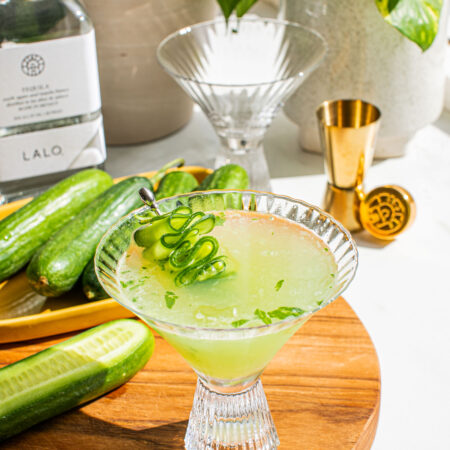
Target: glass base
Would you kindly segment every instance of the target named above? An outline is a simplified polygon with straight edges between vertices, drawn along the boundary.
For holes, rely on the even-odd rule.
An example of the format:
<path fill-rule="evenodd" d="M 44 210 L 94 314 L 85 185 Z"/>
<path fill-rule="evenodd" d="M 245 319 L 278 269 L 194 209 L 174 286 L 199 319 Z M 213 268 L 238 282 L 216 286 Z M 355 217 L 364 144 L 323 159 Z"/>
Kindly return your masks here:
<path fill-rule="evenodd" d="M 199 377 L 185 439 L 186 450 L 265 450 L 276 449 L 279 444 L 279 439 L 271 415 L 260 379 L 243 391 L 232 394 L 225 394 L 212 391 Z"/>
<path fill-rule="evenodd" d="M 270 177 L 267 163 L 262 145 L 255 148 L 242 150 L 233 150 L 223 147 L 216 159 L 215 166 L 217 168 L 230 163 L 236 164 L 242 166 L 247 171 L 249 178 L 249 189 L 267 192 L 271 192 L 271 188 Z"/>

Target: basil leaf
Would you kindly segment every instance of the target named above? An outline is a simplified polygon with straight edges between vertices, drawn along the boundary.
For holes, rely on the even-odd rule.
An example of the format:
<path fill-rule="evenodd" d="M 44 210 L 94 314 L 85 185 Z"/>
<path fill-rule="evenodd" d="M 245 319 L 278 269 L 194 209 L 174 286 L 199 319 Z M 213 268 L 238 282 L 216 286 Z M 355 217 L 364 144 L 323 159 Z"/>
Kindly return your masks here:
<path fill-rule="evenodd" d="M 267 315 L 267 313 L 259 309 L 256 309 L 254 312 L 255 316 L 261 320 L 262 320 L 264 324 L 271 324 L 272 322 L 271 318 Z"/>
<path fill-rule="evenodd" d="M 238 4 L 236 8 L 236 13 L 238 17 L 242 17 L 256 2 L 258 0 L 241 0 Z"/>
<path fill-rule="evenodd" d="M 376 5 L 385 21 L 393 26 L 405 36 L 409 39 L 414 42 L 424 51 L 430 47 L 434 40 L 438 32 L 440 15 L 442 8 L 442 0 L 375 0 Z"/>
<path fill-rule="evenodd" d="M 281 320 L 285 319 L 290 316 L 297 317 L 303 314 L 305 311 L 299 308 L 295 307 L 280 307 L 277 309 L 269 312 L 268 314 L 271 318 L 275 318 Z"/>
<path fill-rule="evenodd" d="M 249 323 L 249 320 L 241 319 L 243 320 L 238 320 L 231 323 L 231 325 L 235 328 L 237 328 L 247 323 L 248 321 Z"/>

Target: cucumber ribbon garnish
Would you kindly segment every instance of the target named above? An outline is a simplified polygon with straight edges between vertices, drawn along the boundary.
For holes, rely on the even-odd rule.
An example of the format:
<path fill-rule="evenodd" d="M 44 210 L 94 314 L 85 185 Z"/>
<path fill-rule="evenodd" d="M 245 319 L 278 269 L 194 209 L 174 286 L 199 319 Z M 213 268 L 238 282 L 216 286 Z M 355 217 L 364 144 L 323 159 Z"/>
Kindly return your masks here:
<path fill-rule="evenodd" d="M 166 214 L 151 217 L 146 224 L 137 230 L 134 235 L 136 244 L 145 248 L 143 256 L 148 259 L 156 260 L 163 269 L 175 274 L 174 284 L 179 287 L 186 286 L 213 278 L 223 276 L 227 268 L 227 258 L 223 255 L 218 256 L 219 244 L 216 238 L 205 234 L 212 231 L 216 223 L 216 215 L 199 212 L 192 212 L 192 209 L 186 206 L 181 206 Z"/>

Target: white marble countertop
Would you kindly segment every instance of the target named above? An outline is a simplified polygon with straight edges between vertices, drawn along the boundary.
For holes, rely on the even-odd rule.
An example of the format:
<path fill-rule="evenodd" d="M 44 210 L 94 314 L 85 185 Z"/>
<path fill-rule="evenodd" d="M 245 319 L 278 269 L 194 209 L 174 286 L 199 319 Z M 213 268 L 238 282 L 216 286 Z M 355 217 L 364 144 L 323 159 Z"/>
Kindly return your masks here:
<path fill-rule="evenodd" d="M 366 187 L 371 188 L 381 184 L 399 184 L 411 192 L 417 203 L 417 218 L 412 227 L 392 243 L 381 245 L 363 234 L 355 235 L 360 250 L 360 265 L 355 279 L 344 295 L 363 322 L 372 338 L 379 357 L 382 377 L 381 412 L 373 450 L 398 449 L 450 449 L 450 179 L 450 113 L 445 113 L 436 123 L 420 131 L 410 143 L 407 155 L 402 158 L 375 162 L 366 179 Z M 114 177 L 155 169 L 176 156 L 184 157 L 187 164 L 211 166 L 219 144 L 212 128 L 202 112 L 196 109 L 190 123 L 182 130 L 164 139 L 144 145 L 110 148 L 106 168 Z M 326 182 L 321 156 L 300 151 L 297 145 L 297 128 L 280 113 L 269 130 L 264 143 L 275 193 L 290 195 L 320 205 Z"/>

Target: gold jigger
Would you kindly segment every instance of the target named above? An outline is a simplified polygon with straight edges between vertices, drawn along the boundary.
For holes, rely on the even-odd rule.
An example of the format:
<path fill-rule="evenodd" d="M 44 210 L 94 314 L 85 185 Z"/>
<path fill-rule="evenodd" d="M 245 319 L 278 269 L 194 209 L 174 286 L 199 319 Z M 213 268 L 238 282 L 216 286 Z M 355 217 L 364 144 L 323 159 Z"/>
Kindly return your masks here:
<path fill-rule="evenodd" d="M 326 101 L 320 105 L 316 112 L 319 124 L 319 131 L 325 158 L 325 170 L 329 180 L 322 207 L 351 231 L 358 231 L 363 227 L 378 239 L 392 239 L 406 229 L 413 220 L 415 213 L 415 204 L 410 194 L 404 189 L 397 186 L 380 186 L 366 195 L 363 184 L 365 175 L 372 162 L 381 113 L 375 106 L 361 100 L 338 100 L 334 101 Z"/>

